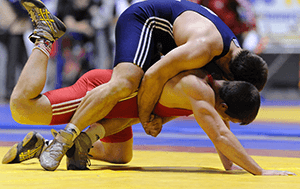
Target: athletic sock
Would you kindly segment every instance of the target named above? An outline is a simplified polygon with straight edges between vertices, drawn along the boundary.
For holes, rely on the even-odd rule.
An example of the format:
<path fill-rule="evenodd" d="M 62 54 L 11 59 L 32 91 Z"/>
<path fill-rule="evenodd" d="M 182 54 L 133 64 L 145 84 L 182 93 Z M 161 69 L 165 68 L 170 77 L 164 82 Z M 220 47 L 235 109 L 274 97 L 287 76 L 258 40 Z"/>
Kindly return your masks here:
<path fill-rule="evenodd" d="M 40 154 L 51 144 L 53 140 L 51 140 L 45 139 L 45 141 L 44 139 L 45 143 L 39 155 L 38 154 L 38 158 Z"/>
<path fill-rule="evenodd" d="M 45 145 L 48 146 L 52 143 L 53 140 L 51 140 L 45 139 Z"/>
<path fill-rule="evenodd" d="M 68 123 L 64 130 L 68 132 L 73 134 L 73 136 L 72 140 L 73 142 L 76 138 L 81 132 L 74 124 L 70 123 Z"/>
<path fill-rule="evenodd" d="M 44 53 L 48 58 L 50 57 L 50 53 L 52 48 L 52 42 L 49 41 L 49 40 L 42 38 L 38 38 L 40 39 L 36 39 L 33 50 L 36 49 L 38 49 Z"/>
<path fill-rule="evenodd" d="M 103 126 L 99 123 L 94 123 L 96 124 L 91 125 L 87 131 L 86 132 L 86 133 L 89 137 L 91 140 L 92 144 L 98 140 L 104 138 L 105 134 L 105 130 Z"/>

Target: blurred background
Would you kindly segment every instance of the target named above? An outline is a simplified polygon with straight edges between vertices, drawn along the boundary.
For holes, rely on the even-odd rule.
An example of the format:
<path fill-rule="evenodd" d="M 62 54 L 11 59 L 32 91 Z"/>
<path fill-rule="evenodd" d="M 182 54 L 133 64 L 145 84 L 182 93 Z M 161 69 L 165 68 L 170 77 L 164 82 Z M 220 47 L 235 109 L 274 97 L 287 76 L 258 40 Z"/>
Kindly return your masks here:
<path fill-rule="evenodd" d="M 300 0 L 189 0 L 195 3 L 201 4 L 210 8 L 231 28 L 238 38 L 243 48 L 248 49 L 262 56 L 269 65 L 269 79 L 265 88 L 261 93 L 263 101 L 294 101 L 298 104 L 300 97 L 300 78 L 299 63 L 300 53 Z M 43 0 L 50 11 L 64 21 L 68 28 L 67 33 L 60 39 L 54 43 L 48 68 L 48 78 L 44 91 L 71 85 L 86 71 L 97 68 L 106 69 L 112 69 L 114 57 L 114 27 L 119 16 L 129 5 L 142 0 Z M 32 26 L 26 11 L 20 5 L 18 0 L 0 0 L 0 103 L 8 104 L 10 95 L 22 69 L 33 47 L 28 38 L 32 31 Z"/>

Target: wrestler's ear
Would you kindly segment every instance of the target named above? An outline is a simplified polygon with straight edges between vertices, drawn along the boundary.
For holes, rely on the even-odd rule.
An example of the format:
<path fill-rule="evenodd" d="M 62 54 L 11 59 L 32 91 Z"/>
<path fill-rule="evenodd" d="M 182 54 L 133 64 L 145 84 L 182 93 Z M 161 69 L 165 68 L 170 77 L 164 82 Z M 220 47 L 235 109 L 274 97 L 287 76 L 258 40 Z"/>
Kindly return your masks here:
<path fill-rule="evenodd" d="M 220 106 L 223 111 L 225 112 L 228 108 L 227 104 L 225 103 L 221 103 L 221 106 Z"/>

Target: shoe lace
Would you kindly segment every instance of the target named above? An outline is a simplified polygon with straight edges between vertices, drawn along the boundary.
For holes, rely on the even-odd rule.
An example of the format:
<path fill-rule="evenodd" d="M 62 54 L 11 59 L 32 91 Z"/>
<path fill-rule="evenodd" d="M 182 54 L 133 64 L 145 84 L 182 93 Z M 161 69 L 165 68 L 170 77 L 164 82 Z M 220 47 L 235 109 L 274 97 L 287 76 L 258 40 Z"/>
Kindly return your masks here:
<path fill-rule="evenodd" d="M 88 166 L 91 166 L 91 162 L 89 158 L 87 158 L 86 162 Z"/>
<path fill-rule="evenodd" d="M 86 167 L 89 166 L 91 166 L 91 162 L 89 157 L 90 155 L 86 153 L 82 154 L 81 155 L 81 156 L 79 160 L 81 163 L 79 164 L 84 165 L 86 165 Z"/>
<path fill-rule="evenodd" d="M 90 157 L 92 158 L 93 156 L 89 154 L 91 148 L 95 147 L 93 145 L 92 147 L 88 149 L 88 152 L 86 157 L 85 162 L 88 166 L 91 166 L 91 162 Z"/>
<path fill-rule="evenodd" d="M 38 23 L 37 25 L 37 20 L 43 21 L 45 25 L 47 25 L 51 31 L 54 31 L 54 29 L 51 23 L 55 22 L 54 21 L 51 17 L 50 15 L 51 13 L 46 9 L 39 9 L 39 13 L 38 11 L 34 9 L 29 9 L 31 10 L 28 10 L 29 15 L 32 19 L 31 20 L 33 24 L 34 27 L 37 27 Z"/>

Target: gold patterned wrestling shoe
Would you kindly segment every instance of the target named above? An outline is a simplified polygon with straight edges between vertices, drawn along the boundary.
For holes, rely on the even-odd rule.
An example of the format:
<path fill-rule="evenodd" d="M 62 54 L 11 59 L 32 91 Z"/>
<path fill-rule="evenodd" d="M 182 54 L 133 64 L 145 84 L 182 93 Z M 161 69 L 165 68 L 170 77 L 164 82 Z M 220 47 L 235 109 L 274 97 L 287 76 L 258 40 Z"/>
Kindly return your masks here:
<path fill-rule="evenodd" d="M 88 170 L 90 169 L 86 166 L 89 165 L 90 165 L 89 156 L 88 154 L 90 150 L 91 147 L 92 149 L 92 143 L 89 137 L 86 133 L 82 132 L 81 132 L 79 136 L 74 140 L 74 145 L 68 150 L 66 154 L 67 158 L 67 170 Z"/>
<path fill-rule="evenodd" d="M 38 133 L 33 131 L 28 133 L 22 141 L 14 145 L 11 148 L 5 155 L 2 161 L 2 165 L 3 164 L 19 163 L 33 158 L 38 158 L 40 155 L 42 151 L 45 144 L 45 141 L 43 137 Z"/>
<path fill-rule="evenodd" d="M 55 16 L 51 14 L 42 1 L 38 0 L 20 0 L 21 3 L 28 12 L 32 21 L 34 27 L 34 31 L 33 32 L 29 37 L 30 40 L 35 44 L 35 40 L 40 38 L 44 38 L 52 42 L 53 42 L 62 36 L 63 36 L 66 31 L 66 27 L 64 23 L 59 19 Z"/>

